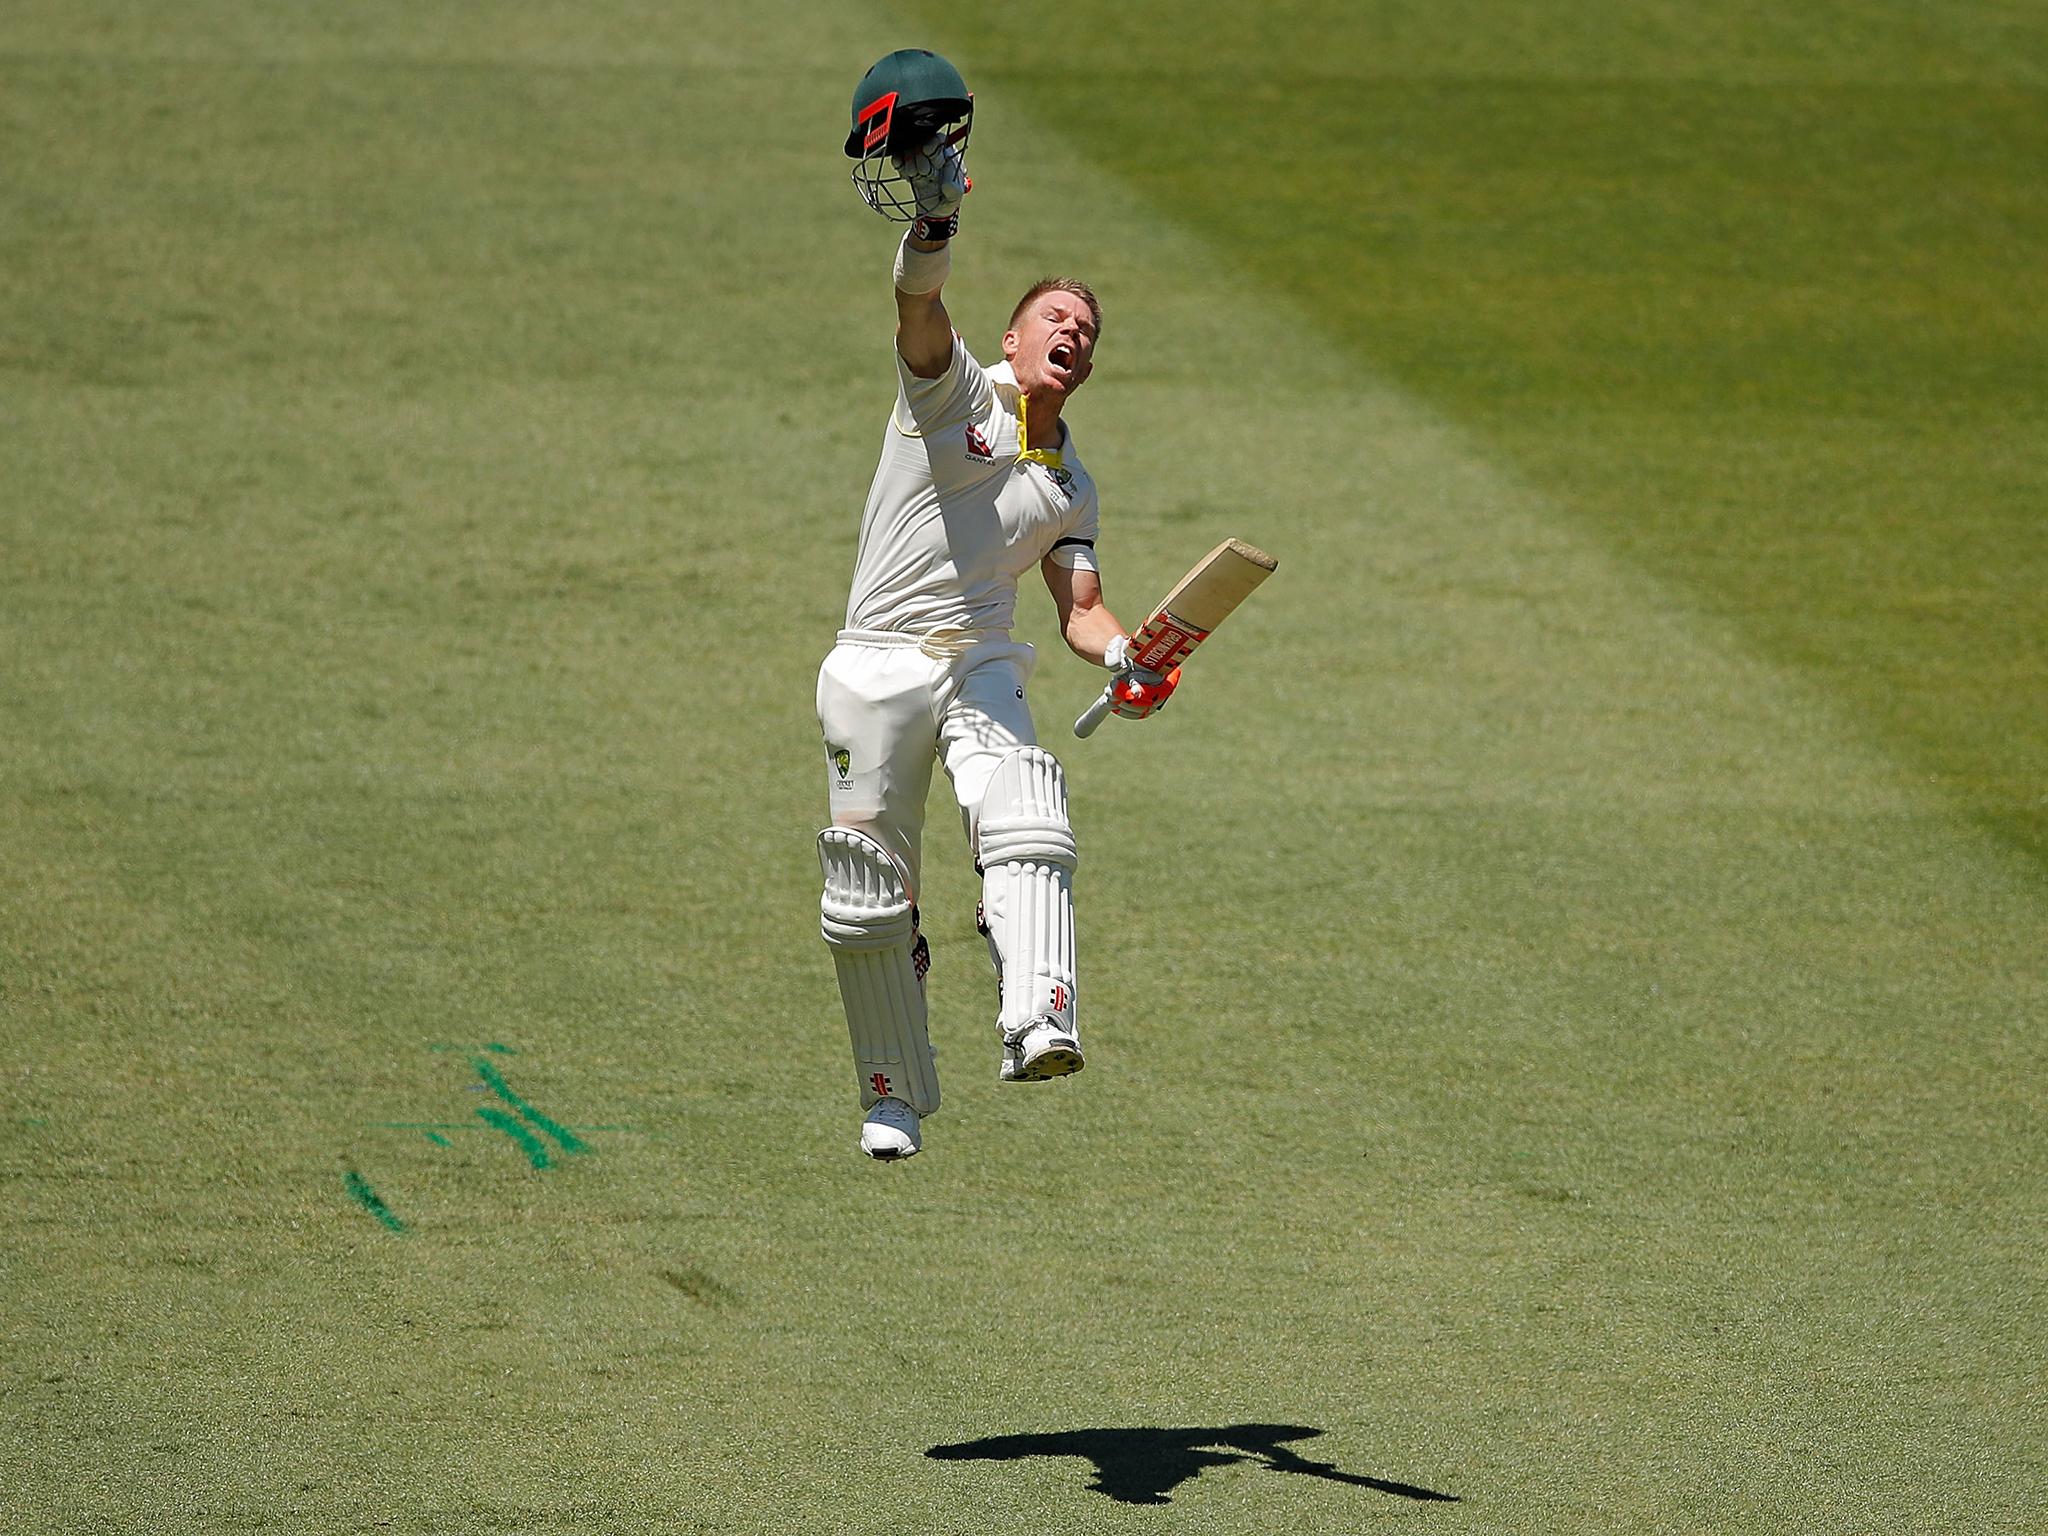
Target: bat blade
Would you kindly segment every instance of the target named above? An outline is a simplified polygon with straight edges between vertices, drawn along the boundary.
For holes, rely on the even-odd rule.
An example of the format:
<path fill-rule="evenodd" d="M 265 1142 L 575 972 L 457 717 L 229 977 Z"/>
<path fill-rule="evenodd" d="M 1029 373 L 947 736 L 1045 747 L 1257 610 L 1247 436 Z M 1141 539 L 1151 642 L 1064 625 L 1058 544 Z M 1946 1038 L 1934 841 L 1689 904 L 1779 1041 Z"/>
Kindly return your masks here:
<path fill-rule="evenodd" d="M 1278 567 L 1275 558 L 1239 539 L 1226 539 L 1189 570 L 1132 636 L 1130 659 L 1138 666 L 1164 675 L 1176 667 Z M 1075 723 L 1076 736 L 1087 737 L 1110 711 L 1114 695 L 1107 687 Z"/>

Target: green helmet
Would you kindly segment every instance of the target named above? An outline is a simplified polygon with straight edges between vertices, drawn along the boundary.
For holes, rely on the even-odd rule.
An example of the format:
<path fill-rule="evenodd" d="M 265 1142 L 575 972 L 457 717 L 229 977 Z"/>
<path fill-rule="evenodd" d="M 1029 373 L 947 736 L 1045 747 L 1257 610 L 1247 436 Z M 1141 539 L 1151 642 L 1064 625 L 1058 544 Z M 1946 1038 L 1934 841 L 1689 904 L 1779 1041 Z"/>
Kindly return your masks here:
<path fill-rule="evenodd" d="M 852 105 L 852 129 L 844 147 L 846 155 L 859 160 L 879 152 L 901 154 L 916 148 L 953 124 L 971 122 L 972 98 L 961 75 L 946 59 L 926 49 L 902 49 L 888 55 L 871 67 L 855 89 Z M 958 147 L 965 147 L 965 127 L 948 135 Z"/>

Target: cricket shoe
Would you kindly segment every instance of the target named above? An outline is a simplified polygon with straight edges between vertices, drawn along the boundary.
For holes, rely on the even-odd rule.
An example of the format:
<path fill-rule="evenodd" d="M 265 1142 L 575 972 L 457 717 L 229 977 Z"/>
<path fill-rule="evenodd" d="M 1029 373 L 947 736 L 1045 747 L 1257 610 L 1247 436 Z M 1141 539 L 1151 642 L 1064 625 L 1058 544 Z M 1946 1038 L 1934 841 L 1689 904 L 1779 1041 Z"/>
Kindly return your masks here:
<path fill-rule="evenodd" d="M 888 1097 L 879 1100 L 865 1115 L 861 1136 L 861 1150 L 875 1160 L 893 1161 L 906 1159 L 918 1153 L 921 1147 L 920 1117 L 910 1105 L 899 1099 Z"/>
<path fill-rule="evenodd" d="M 1076 1034 L 1054 1015 L 1038 1015 L 1018 1029 L 1005 1032 L 999 1080 L 1025 1082 L 1044 1081 L 1072 1074 L 1082 1069 L 1084 1060 Z"/>

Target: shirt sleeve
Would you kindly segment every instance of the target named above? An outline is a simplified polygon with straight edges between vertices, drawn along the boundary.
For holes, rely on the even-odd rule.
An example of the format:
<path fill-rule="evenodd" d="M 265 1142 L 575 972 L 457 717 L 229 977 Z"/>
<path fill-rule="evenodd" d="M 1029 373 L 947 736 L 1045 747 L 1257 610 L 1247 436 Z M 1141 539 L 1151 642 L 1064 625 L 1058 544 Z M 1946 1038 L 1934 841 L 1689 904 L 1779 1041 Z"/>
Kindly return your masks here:
<path fill-rule="evenodd" d="M 1100 572 L 1095 550 L 1099 529 L 1098 505 L 1092 486 L 1085 500 L 1077 506 L 1066 530 L 1047 553 L 1054 563 L 1067 569 Z"/>
<path fill-rule="evenodd" d="M 977 421 L 989 411 L 994 387 L 957 332 L 953 336 L 953 353 L 946 371 L 937 378 L 923 379 L 912 373 L 899 352 L 895 352 L 898 394 L 893 421 L 898 430 L 910 436 L 925 435 L 962 422 Z"/>

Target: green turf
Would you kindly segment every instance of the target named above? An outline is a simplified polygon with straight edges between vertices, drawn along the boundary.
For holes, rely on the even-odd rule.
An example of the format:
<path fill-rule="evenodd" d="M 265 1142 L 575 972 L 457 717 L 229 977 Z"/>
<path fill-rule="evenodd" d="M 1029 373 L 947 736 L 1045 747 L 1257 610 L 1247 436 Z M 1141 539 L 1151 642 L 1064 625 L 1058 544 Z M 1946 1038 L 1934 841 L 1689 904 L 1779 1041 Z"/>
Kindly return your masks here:
<path fill-rule="evenodd" d="M 1569 7 L 1304 1 L 1189 26 L 1179 3 L 1120 5 L 1104 43 L 1076 52 L 1028 11 L 948 29 L 944 6 L 915 7 L 970 49 L 995 101 L 1087 99 L 1070 130 L 1089 156 L 1214 242 L 1260 289 L 1289 296 L 1332 339 L 1483 435 L 1601 542 L 1852 704 L 1861 726 L 1924 766 L 1966 812 L 2048 860 L 2048 636 L 2043 508 L 2048 482 L 2048 182 L 2048 13 L 2013 5 L 1594 3 Z"/>
<path fill-rule="evenodd" d="M 2031 1531 L 2045 1521 L 2044 1357 L 2040 566 L 2039 27 L 2017 5 L 1577 8 L 1127 6 L 1051 28 L 826 6 L 191 7 L 32 4 L 0 17 L 0 705 L 1 1517 L 11 1531 L 1232 1532 Z M 816 664 L 835 627 L 888 392 L 887 230 L 857 206 L 836 149 L 851 83 L 878 53 L 921 35 L 954 54 L 982 100 L 953 312 L 985 350 L 1023 281 L 1068 266 L 1098 281 L 1110 319 L 1074 428 L 1106 493 L 1104 559 L 1126 618 L 1218 537 L 1241 533 L 1283 560 L 1160 720 L 1066 745 L 1080 834 L 1088 1073 L 1045 1089 L 998 1088 L 971 881 L 940 791 L 926 866 L 946 1107 L 908 1167 L 862 1164 L 831 970 L 815 938 Z M 1097 679 L 1057 653 L 1036 599 L 1037 710 L 1055 746 Z M 1229 106 L 1292 142 L 1281 178 L 1238 136 L 1186 131 Z"/>

